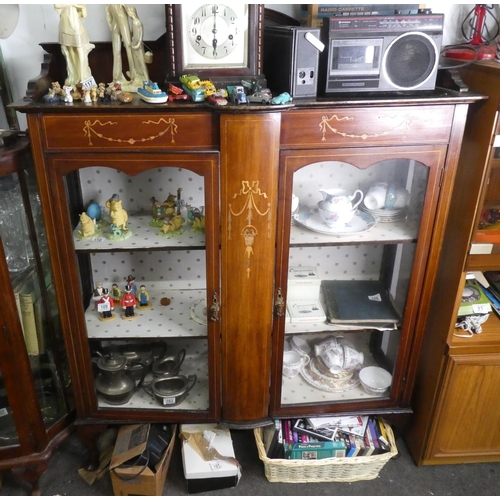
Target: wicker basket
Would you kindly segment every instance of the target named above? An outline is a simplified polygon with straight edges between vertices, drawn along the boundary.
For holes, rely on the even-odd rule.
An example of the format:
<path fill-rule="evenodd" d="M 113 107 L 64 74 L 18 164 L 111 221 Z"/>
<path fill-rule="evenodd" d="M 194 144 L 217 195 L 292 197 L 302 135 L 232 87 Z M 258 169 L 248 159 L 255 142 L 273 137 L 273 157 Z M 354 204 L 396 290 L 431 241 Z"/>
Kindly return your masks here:
<path fill-rule="evenodd" d="M 384 424 L 391 448 L 389 452 L 377 455 L 356 457 L 334 458 L 306 461 L 308 460 L 269 459 L 266 454 L 262 438 L 262 428 L 253 429 L 260 459 L 264 462 L 265 474 L 269 482 L 297 483 L 320 482 L 350 482 L 375 479 L 384 465 L 398 453 L 393 432 L 389 425 Z"/>

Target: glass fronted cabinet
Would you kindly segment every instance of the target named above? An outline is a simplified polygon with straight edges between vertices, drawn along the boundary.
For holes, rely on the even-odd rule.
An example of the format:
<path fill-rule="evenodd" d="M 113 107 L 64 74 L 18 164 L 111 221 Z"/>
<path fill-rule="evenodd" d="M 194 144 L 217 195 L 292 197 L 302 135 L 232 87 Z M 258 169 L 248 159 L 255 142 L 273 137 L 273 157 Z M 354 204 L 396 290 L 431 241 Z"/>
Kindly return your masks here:
<path fill-rule="evenodd" d="M 215 419 L 219 411 L 219 395 L 216 389 L 219 357 L 219 290 L 217 212 L 218 186 L 218 154 L 127 154 L 126 158 L 122 155 L 108 153 L 88 158 L 81 154 L 50 159 L 51 187 L 56 205 L 56 225 L 65 255 L 60 259 L 61 275 L 72 290 L 65 298 L 68 324 L 71 334 L 75 373 L 85 390 L 79 398 L 80 415 L 107 420 L 142 420 Z"/>
<path fill-rule="evenodd" d="M 74 415 L 74 405 L 71 381 L 57 303 L 38 188 L 28 140 L 20 137 L 13 144 L 0 148 L 0 282 L 3 290 L 0 323 L 2 334 L 0 345 L 0 470 L 11 469 L 33 485 L 34 492 L 38 491 L 38 478 L 45 469 L 52 453 L 70 432 Z M 40 454 L 47 449 L 48 454 Z"/>
<path fill-rule="evenodd" d="M 383 148 L 282 151 L 280 161 L 280 182 L 279 219 L 284 230 L 278 233 L 278 262 L 282 263 L 277 272 L 278 293 L 275 314 L 274 345 L 276 365 L 273 374 L 271 409 L 273 415 L 310 415 L 327 412 L 358 412 L 395 407 L 402 392 L 421 298 L 424 272 L 429 255 L 430 233 L 435 219 L 443 154 L 438 148 L 431 152 L 418 147 Z"/>

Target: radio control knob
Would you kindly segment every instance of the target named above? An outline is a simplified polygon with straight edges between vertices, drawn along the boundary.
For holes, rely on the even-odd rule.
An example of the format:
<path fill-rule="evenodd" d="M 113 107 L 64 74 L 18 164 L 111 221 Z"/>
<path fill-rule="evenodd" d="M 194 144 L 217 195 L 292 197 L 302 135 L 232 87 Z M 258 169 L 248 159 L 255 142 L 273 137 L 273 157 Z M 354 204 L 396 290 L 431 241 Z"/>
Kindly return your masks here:
<path fill-rule="evenodd" d="M 305 71 L 301 70 L 303 71 L 300 71 L 298 75 L 301 79 L 305 78 L 306 74 L 305 75 Z"/>

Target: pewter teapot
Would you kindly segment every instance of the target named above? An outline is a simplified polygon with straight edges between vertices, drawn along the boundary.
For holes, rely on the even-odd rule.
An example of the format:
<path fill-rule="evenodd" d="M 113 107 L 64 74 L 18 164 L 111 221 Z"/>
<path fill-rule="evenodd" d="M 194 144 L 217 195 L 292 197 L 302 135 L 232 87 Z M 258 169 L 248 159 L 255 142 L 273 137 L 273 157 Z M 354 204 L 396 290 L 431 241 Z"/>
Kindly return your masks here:
<path fill-rule="evenodd" d="M 137 385 L 133 377 L 127 373 L 127 364 L 129 361 L 126 356 L 112 353 L 107 355 L 101 355 L 98 353 L 101 357 L 92 359 L 96 364 L 99 371 L 95 379 L 95 386 L 98 396 L 105 402 L 112 405 L 122 405 L 128 402 L 137 389 L 141 387 L 143 382 L 146 371 L 146 364 L 141 361 L 134 361 L 134 364 L 141 364 L 144 368 L 142 376 Z"/>

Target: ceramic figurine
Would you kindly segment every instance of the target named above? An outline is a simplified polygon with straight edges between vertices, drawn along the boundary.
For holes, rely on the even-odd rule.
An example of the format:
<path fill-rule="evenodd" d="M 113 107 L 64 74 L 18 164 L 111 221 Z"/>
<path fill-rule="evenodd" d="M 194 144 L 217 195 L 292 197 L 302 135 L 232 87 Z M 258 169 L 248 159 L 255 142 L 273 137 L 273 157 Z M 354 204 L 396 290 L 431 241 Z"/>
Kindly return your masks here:
<path fill-rule="evenodd" d="M 45 102 L 58 102 L 62 100 L 60 99 L 64 99 L 64 92 L 61 88 L 59 82 L 52 82 L 51 87 L 48 91 L 48 95 L 47 93 L 43 98 Z"/>
<path fill-rule="evenodd" d="M 198 217 L 194 218 L 191 227 L 192 232 L 199 234 L 205 234 L 205 217 L 203 214 L 202 216 L 198 218 Z"/>
<path fill-rule="evenodd" d="M 90 97 L 92 102 L 94 103 L 98 101 L 98 89 L 96 86 L 92 86 L 90 90 Z"/>
<path fill-rule="evenodd" d="M 89 239 L 100 233 L 95 219 L 90 217 L 87 213 L 84 212 L 80 214 L 81 230 L 79 230 L 77 238 L 80 240 L 84 240 Z"/>
<path fill-rule="evenodd" d="M 59 28 L 59 42 L 61 46 L 61 51 L 66 61 L 67 73 L 67 77 L 65 81 L 65 86 L 73 86 L 91 77 L 91 72 L 88 61 L 88 54 L 95 46 L 90 43 L 88 34 L 83 23 L 83 19 L 87 17 L 87 11 L 85 5 L 81 4 L 55 4 L 54 7 L 60 17 Z"/>
<path fill-rule="evenodd" d="M 121 292 L 117 284 L 115 283 L 112 284 L 111 295 L 112 297 L 115 302 L 119 302 L 121 298 Z"/>
<path fill-rule="evenodd" d="M 82 94 L 83 96 L 83 88 L 81 84 L 77 84 L 72 91 L 71 94 L 73 98 L 73 101 L 78 101 L 83 99 Z"/>
<path fill-rule="evenodd" d="M 131 290 L 131 291 L 135 297 L 137 294 L 137 287 L 135 283 L 135 277 L 131 275 L 128 275 L 127 280 L 127 285 L 130 286 Z"/>
<path fill-rule="evenodd" d="M 85 89 L 84 92 L 84 97 L 83 102 L 87 104 L 92 104 L 91 93 L 91 89 Z"/>
<path fill-rule="evenodd" d="M 136 74 L 135 82 L 141 82 L 149 80 L 148 70 L 146 64 L 146 55 L 144 50 L 143 35 L 144 32 L 143 25 L 139 18 L 135 7 L 127 7 L 126 10 L 130 20 L 132 37 L 132 51 Z"/>
<path fill-rule="evenodd" d="M 137 308 L 140 309 L 147 309 L 151 308 L 151 304 L 149 301 L 150 297 L 145 285 L 141 285 L 138 292 L 136 297 L 138 301 Z"/>
<path fill-rule="evenodd" d="M 103 294 L 103 289 L 102 282 L 98 281 L 97 283 L 96 281 L 96 288 L 94 289 L 92 299 L 94 300 L 96 311 L 97 309 L 97 303 L 100 299 Z"/>
<path fill-rule="evenodd" d="M 171 216 L 175 214 L 177 205 L 175 195 L 174 195 L 170 193 L 166 200 L 163 202 L 164 212 L 165 216 Z"/>
<path fill-rule="evenodd" d="M 149 80 L 148 72 L 146 68 L 143 47 L 143 25 L 138 17 L 136 9 L 132 7 L 127 8 L 124 4 L 106 4 L 106 14 L 108 25 L 111 31 L 113 55 L 113 82 L 121 81 L 124 91 L 132 92 L 136 92 L 145 80 Z M 130 78 L 126 79 L 122 66 L 122 43 L 127 55 L 129 71 L 125 74 Z"/>
<path fill-rule="evenodd" d="M 102 294 L 101 298 L 97 302 L 97 309 L 100 314 L 100 321 L 111 321 L 117 318 L 115 316 L 112 312 L 114 309 L 114 303 L 113 299 L 109 295 L 109 291 L 106 287 L 102 289 Z"/>
<path fill-rule="evenodd" d="M 110 227 L 110 232 L 107 236 L 108 239 L 117 240 L 123 240 L 133 235 L 127 225 L 128 215 L 122 206 L 122 202 L 115 193 L 111 198 L 106 201 L 106 206 L 110 211 L 111 222 Z"/>
<path fill-rule="evenodd" d="M 98 84 L 97 92 L 98 96 L 98 101 L 103 102 L 110 99 L 106 92 L 106 87 L 105 83 L 102 82 Z"/>
<path fill-rule="evenodd" d="M 162 203 L 153 196 L 150 200 L 152 204 L 152 221 L 150 222 L 150 226 L 157 227 L 161 227 L 163 223 L 164 212 L 164 208 Z"/>
<path fill-rule="evenodd" d="M 158 234 L 161 236 L 171 237 L 181 235 L 184 231 L 181 225 L 186 221 L 183 217 L 179 215 L 174 215 L 169 218 L 168 217 L 164 219 L 164 222 L 160 231 Z"/>
<path fill-rule="evenodd" d="M 70 86 L 64 86 L 63 88 L 65 93 L 64 100 L 65 103 L 72 103 L 73 101 L 73 97 L 71 93 L 71 92 L 73 88 Z"/>
<path fill-rule="evenodd" d="M 121 300 L 121 304 L 125 314 L 121 315 L 122 319 L 131 320 L 138 316 L 135 312 L 135 307 L 137 303 L 136 297 L 134 295 L 131 290 L 131 286 L 126 284 L 125 288 L 125 292 Z"/>

